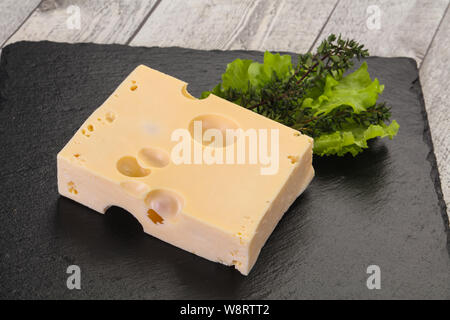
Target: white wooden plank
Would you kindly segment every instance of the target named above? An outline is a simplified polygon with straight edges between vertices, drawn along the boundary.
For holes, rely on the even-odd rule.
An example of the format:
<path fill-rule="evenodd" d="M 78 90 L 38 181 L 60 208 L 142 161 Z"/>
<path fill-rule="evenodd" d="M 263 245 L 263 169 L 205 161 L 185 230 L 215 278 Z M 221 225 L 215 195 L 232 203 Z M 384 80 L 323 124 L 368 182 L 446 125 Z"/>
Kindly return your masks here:
<path fill-rule="evenodd" d="M 200 49 L 224 49 L 281 50 L 303 52 L 308 50 L 334 7 L 337 0 L 321 0 L 312 2 L 307 0 L 285 0 L 279 1 L 259 0 L 218 0 L 214 1 L 200 0 L 187 1 L 176 0 L 174 1 L 162 1 L 152 16 L 145 24 L 133 40 L 130 45 L 155 46 L 179 46 Z"/>
<path fill-rule="evenodd" d="M 450 56 L 450 44 L 449 40 L 450 28 L 450 10 L 448 10 L 420 70 L 420 75 L 432 137 L 440 175 L 442 189 L 447 207 L 450 210 L 450 110 L 450 78 L 449 74 Z"/>
<path fill-rule="evenodd" d="M 19 27 L 30 14 L 39 4 L 40 0 L 24 0 L 20 1 L 14 0 L 0 0 L 0 45 L 4 43 Z"/>
<path fill-rule="evenodd" d="M 325 27 L 321 35 L 320 40 L 332 33 L 341 33 L 346 37 L 353 38 L 364 43 L 372 55 L 387 56 L 405 56 L 414 58 L 420 64 L 424 56 L 448 4 L 450 0 L 357 0 L 340 0 L 336 8 Z"/>
<path fill-rule="evenodd" d="M 45 0 L 8 42 L 10 43 L 22 40 L 30 40 L 34 41 L 45 40 L 66 42 L 126 43 L 149 13 L 156 1 L 154 0 L 137 1 L 133 0 L 120 0 L 116 1 L 104 0 L 87 1 L 83 0 Z"/>
<path fill-rule="evenodd" d="M 147 21 L 135 38 L 131 41 L 130 45 L 161 46 L 178 46 L 202 49 L 224 49 L 230 40 L 239 29 L 246 24 L 246 22 L 258 6 L 259 1 L 253 0 L 212 1 L 202 0 L 182 1 L 184 0 L 175 0 L 173 1 L 162 1 L 154 13 L 151 19 Z"/>
<path fill-rule="evenodd" d="M 246 49 L 278 51 L 307 52 L 318 35 L 322 27 L 331 13 L 337 1 L 338 0 L 318 0 L 312 1 L 283 0 L 279 1 L 265 1 L 260 5 L 261 9 L 257 11 L 259 15 L 252 18 L 236 37 L 231 44 L 230 49 Z"/>

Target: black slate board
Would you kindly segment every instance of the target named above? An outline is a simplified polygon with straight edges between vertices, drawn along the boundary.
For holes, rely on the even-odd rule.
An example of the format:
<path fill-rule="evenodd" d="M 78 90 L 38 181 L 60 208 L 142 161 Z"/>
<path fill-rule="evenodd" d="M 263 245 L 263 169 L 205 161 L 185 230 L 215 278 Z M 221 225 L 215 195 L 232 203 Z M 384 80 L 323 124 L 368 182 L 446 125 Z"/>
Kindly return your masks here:
<path fill-rule="evenodd" d="M 134 48 L 116 45 L 70 44 L 21 42 L 3 48 L 0 71 L 1 103 L 0 107 L 1 135 L 0 298 L 7 298 L 246 298 L 450 298 L 450 266 L 445 205 L 443 201 L 415 61 L 405 58 L 369 58 L 369 72 L 387 86 L 382 98 L 393 106 L 393 116 L 401 125 L 399 135 L 393 140 L 375 140 L 368 151 L 357 157 L 313 159 L 317 175 L 308 189 L 290 208 L 266 244 L 254 269 L 247 278 L 233 269 L 204 260 L 145 234 L 131 215 L 116 207 L 103 216 L 58 195 L 56 185 L 56 155 L 90 113 L 103 102 L 128 73 L 139 64 L 145 64 L 190 83 L 189 90 L 195 95 L 217 83 L 227 63 L 236 58 L 262 58 L 262 53 L 238 51 L 200 51 L 178 48 Z M 66 268 L 72 264 L 80 265 L 82 274 L 82 289 L 71 291 L 66 288 Z M 368 290 L 366 268 L 372 264 L 380 265 L 382 275 L 382 290 Z"/>

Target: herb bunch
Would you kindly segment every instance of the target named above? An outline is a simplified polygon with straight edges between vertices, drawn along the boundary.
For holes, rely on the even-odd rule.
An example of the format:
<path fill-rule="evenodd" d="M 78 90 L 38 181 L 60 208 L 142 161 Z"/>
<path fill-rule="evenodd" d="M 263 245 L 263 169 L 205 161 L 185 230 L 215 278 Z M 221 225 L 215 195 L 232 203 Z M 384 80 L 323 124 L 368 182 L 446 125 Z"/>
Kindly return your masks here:
<path fill-rule="evenodd" d="M 383 103 L 377 103 L 378 96 L 383 90 L 377 79 L 371 80 L 365 63 L 351 75 L 343 76 L 352 67 L 354 59 L 360 59 L 369 56 L 368 50 L 364 49 L 364 45 L 349 39 L 345 40 L 332 34 L 320 44 L 315 53 L 300 54 L 297 58 L 297 64 L 293 66 L 290 55 L 265 53 L 263 64 L 249 60 L 237 59 L 228 65 L 226 72 L 222 76 L 222 81 L 211 91 L 204 92 L 201 97 L 205 97 L 212 93 L 295 129 L 299 130 L 315 139 L 315 153 L 321 155 L 342 155 L 349 152 L 355 155 L 367 147 L 366 141 L 377 136 L 382 137 L 387 136 L 391 138 L 398 132 L 398 125 L 394 120 L 388 127 L 387 123 L 391 116 L 390 108 Z"/>

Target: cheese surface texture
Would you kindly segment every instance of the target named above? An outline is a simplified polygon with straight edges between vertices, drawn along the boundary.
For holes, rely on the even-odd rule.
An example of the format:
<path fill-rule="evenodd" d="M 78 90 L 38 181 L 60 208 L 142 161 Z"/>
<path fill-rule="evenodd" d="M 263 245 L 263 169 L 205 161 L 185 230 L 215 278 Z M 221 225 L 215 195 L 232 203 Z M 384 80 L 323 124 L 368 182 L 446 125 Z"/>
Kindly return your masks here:
<path fill-rule="evenodd" d="M 313 178 L 312 155 L 313 140 L 288 127 L 213 95 L 201 100 L 193 98 L 186 90 L 187 83 L 142 65 L 136 68 L 113 93 L 84 123 L 57 156 L 58 180 L 58 193 L 103 214 L 110 206 L 118 206 L 130 212 L 141 224 L 145 232 L 178 247 L 210 260 L 233 266 L 246 276 L 255 263 L 262 247 L 283 215 L 292 203 L 304 190 Z M 249 161 L 249 142 L 245 148 L 247 154 L 246 161 L 231 163 L 196 163 L 194 157 L 208 149 L 213 156 L 226 153 L 231 147 L 237 155 L 238 138 L 230 143 L 224 140 L 222 145 L 212 147 L 202 141 L 194 140 L 194 123 L 201 121 L 203 130 L 212 129 L 223 133 L 230 129 L 255 130 L 274 130 L 278 132 L 277 141 L 270 141 L 270 131 L 267 138 L 271 144 L 277 143 L 276 154 L 278 161 L 276 173 L 262 174 L 262 168 L 267 167 L 267 163 Z M 193 161 L 182 163 L 174 161 L 173 154 L 182 139 L 174 139 L 174 133 L 178 130 L 188 132 Z M 180 154 L 184 158 L 189 157 L 184 149 Z"/>

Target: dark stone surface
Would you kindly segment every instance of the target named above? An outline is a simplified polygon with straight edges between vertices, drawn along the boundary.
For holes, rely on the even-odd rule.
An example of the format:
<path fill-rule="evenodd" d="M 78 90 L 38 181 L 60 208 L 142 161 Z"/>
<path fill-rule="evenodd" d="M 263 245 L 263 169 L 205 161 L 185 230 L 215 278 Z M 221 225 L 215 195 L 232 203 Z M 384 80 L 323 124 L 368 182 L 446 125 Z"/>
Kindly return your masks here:
<path fill-rule="evenodd" d="M 254 269 L 247 278 L 233 269 L 202 259 L 145 234 L 131 215 L 115 207 L 104 216 L 58 195 L 56 184 L 56 155 L 90 113 L 101 104 L 129 72 L 139 64 L 144 64 L 189 82 L 189 89 L 195 96 L 216 84 L 227 63 L 237 57 L 262 59 L 262 53 L 235 51 L 199 51 L 177 48 L 134 48 L 116 45 L 68 44 L 20 42 L 3 48 L 0 72 L 1 103 L 0 107 L 1 137 L 0 298 L 233 298 L 450 298 L 450 263 L 445 214 L 431 141 L 415 61 L 404 58 L 372 58 L 368 60 L 370 73 L 387 86 L 381 98 L 393 106 L 393 117 L 402 125 L 395 140 L 375 140 L 368 151 L 357 157 L 315 159 L 316 177 L 309 188 L 291 207 L 267 242 Z M 71 263 L 82 267 L 81 290 L 70 291 L 66 287 L 66 269 Z M 382 290 L 368 290 L 366 268 L 372 264 L 381 266 Z"/>

